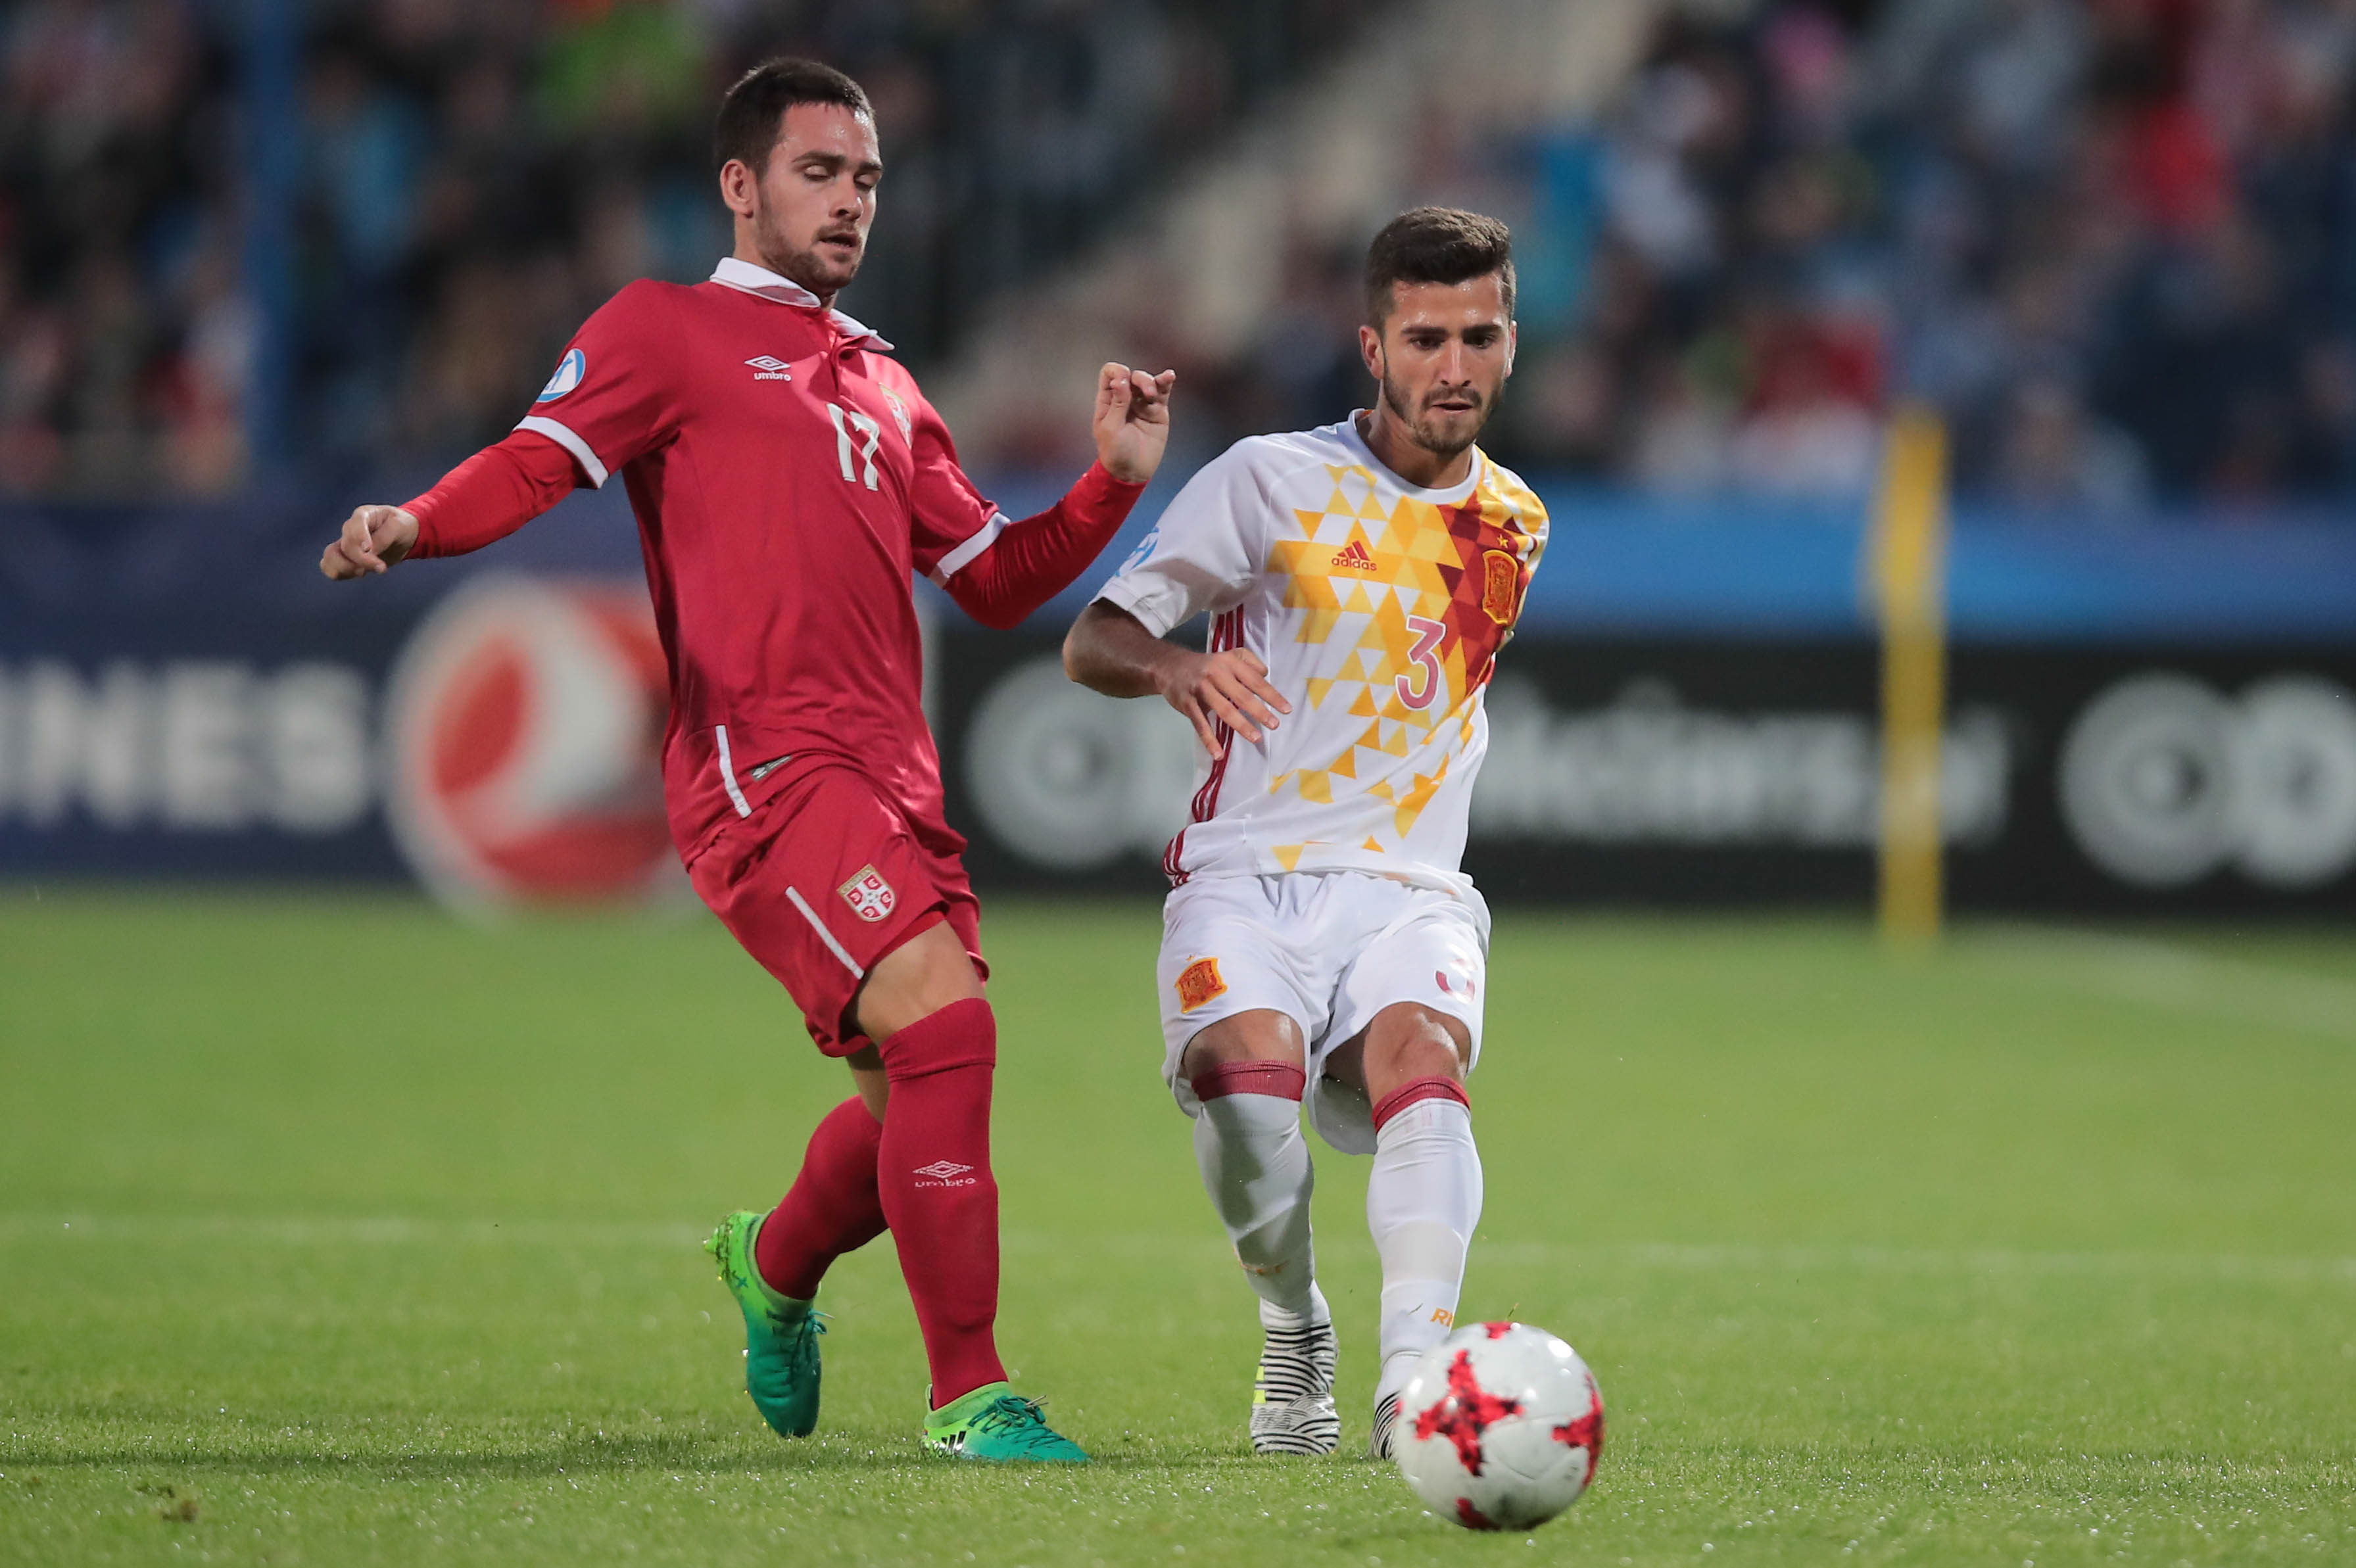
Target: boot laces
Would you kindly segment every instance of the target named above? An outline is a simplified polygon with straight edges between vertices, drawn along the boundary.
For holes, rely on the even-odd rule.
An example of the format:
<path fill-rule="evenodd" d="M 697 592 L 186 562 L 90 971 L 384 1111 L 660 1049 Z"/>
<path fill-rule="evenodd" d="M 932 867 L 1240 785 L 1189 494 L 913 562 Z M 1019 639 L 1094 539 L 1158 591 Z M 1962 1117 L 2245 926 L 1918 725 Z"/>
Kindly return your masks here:
<path fill-rule="evenodd" d="M 999 1397 L 973 1418 L 969 1425 L 976 1432 L 1002 1433 L 1031 1446 L 1041 1445 L 1056 1440 L 1055 1435 L 1043 1418 L 1045 1400 L 1010 1394 Z"/>

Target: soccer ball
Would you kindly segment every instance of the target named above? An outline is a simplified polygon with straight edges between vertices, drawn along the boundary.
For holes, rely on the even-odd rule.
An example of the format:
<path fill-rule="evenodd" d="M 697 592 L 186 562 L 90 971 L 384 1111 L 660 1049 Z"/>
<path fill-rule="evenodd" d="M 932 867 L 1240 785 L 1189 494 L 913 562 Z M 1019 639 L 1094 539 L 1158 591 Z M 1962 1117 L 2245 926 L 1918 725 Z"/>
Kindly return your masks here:
<path fill-rule="evenodd" d="M 1405 1479 L 1433 1510 L 1471 1530 L 1526 1530 L 1553 1518 L 1579 1500 L 1591 1478 L 1604 1439 L 1604 1407 L 1592 1373 L 1571 1346 L 1542 1329 L 1521 1323 L 1492 1322 L 1461 1328 L 1420 1358 L 1400 1396 L 1393 1449 Z"/>

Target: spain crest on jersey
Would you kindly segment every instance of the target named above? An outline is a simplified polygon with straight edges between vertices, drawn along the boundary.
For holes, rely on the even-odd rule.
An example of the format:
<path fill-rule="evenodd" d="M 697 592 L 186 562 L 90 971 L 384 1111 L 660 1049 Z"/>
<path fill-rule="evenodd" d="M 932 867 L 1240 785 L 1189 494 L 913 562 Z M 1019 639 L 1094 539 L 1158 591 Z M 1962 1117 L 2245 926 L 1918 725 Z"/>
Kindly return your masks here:
<path fill-rule="evenodd" d="M 867 865 L 840 887 L 838 892 L 862 920 L 871 923 L 882 922 L 892 913 L 896 904 L 896 893 L 872 865 Z"/>
<path fill-rule="evenodd" d="M 1515 618 L 1522 579 L 1522 566 L 1518 557 L 1507 551 L 1492 549 L 1483 553 L 1482 608 L 1490 619 L 1501 626 L 1510 626 Z"/>

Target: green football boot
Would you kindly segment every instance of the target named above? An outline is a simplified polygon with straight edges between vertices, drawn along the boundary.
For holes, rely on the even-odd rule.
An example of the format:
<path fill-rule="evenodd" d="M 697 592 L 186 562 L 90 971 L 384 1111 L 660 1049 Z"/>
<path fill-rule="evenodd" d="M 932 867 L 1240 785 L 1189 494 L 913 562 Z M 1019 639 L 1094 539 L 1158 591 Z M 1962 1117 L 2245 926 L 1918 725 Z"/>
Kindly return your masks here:
<path fill-rule="evenodd" d="M 746 1328 L 745 1386 L 757 1411 L 773 1429 L 785 1437 L 805 1437 L 816 1427 L 819 1409 L 821 1368 L 819 1337 L 825 1332 L 823 1317 L 809 1303 L 780 1296 L 759 1277 L 753 1261 L 754 1238 L 764 1216 L 752 1211 L 736 1211 L 723 1221 L 703 1246 L 716 1260 L 720 1276 L 741 1309 Z"/>
<path fill-rule="evenodd" d="M 1006 1381 L 988 1383 L 927 1415 L 924 1440 L 928 1448 L 963 1459 L 1003 1462 L 1087 1463 L 1087 1453 L 1044 1424 L 1042 1402 L 1016 1395 Z"/>

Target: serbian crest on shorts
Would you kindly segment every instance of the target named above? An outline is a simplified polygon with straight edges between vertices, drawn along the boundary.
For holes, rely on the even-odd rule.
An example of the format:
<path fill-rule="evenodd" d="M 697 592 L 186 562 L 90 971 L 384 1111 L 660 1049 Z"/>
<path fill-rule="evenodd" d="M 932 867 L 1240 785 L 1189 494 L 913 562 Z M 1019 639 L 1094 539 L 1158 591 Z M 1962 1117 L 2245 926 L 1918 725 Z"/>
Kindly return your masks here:
<path fill-rule="evenodd" d="M 837 890 L 839 893 L 861 919 L 872 923 L 881 922 L 891 914 L 896 904 L 896 893 L 871 865 L 863 867 Z"/>

